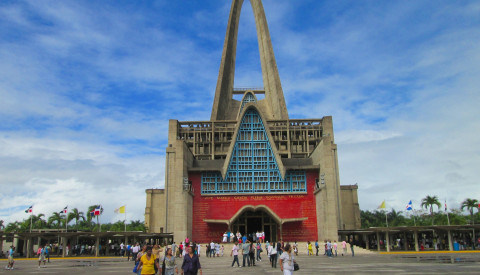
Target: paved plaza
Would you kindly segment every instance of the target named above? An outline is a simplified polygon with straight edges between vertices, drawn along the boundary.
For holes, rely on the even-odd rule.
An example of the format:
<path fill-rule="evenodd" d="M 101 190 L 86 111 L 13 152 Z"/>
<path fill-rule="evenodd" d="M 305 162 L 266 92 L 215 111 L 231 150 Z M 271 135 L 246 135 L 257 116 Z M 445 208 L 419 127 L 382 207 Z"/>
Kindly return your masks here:
<path fill-rule="evenodd" d="M 302 269 L 294 274 L 315 274 L 319 273 L 342 274 L 432 274 L 480 274 L 480 253 L 462 253 L 460 254 L 428 254 L 386 255 L 373 254 L 330 258 L 323 256 L 299 256 L 297 261 Z M 120 274 L 132 274 L 133 263 L 121 258 L 69 258 L 67 259 L 54 259 L 44 268 L 38 268 L 35 260 L 17 259 L 16 264 L 16 269 L 12 271 L 3 269 L 6 264 L 5 260 L 0 261 L 2 267 L 0 274 Z M 268 259 L 257 263 L 256 267 L 236 268 L 230 267 L 233 258 L 227 256 L 216 258 L 208 258 L 202 255 L 201 262 L 204 274 L 282 274 L 279 265 L 276 270 L 269 266 Z"/>

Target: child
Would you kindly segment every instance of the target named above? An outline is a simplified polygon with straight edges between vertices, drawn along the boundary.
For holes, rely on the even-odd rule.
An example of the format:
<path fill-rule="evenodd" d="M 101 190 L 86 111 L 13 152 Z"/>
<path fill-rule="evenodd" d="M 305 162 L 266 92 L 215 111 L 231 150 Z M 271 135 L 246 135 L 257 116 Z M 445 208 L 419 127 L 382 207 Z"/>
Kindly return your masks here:
<path fill-rule="evenodd" d="M 224 245 L 222 245 L 221 248 L 221 255 L 223 258 L 224 252 Z"/>

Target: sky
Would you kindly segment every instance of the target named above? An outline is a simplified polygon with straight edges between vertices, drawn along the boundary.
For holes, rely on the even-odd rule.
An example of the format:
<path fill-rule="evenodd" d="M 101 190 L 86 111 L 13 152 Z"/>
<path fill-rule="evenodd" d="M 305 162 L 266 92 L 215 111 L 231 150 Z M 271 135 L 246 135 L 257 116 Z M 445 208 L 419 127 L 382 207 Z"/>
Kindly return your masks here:
<path fill-rule="evenodd" d="M 104 207 L 103 222 L 114 222 L 124 218 L 113 213 L 115 208 L 126 205 L 128 220 L 144 220 L 145 188 L 163 188 L 168 120 L 209 120 L 211 111 L 231 1 L 197 0 L 164 1 L 0 1 L 0 218 L 8 222 L 28 218 L 24 210 L 33 204 L 34 214 L 58 212 L 66 206 L 84 211 L 91 205 L 100 204 Z M 456 209 L 466 197 L 480 199 L 480 27 L 480 1 L 374 1 L 264 0 L 263 3 L 290 118 L 319 118 L 332 115 L 338 152 L 341 185 L 357 184 L 361 210 L 374 210 L 385 198 L 387 207 L 402 211 L 410 199 L 418 210 L 425 195 L 434 195 Z M 255 27 L 250 3 L 246 0 L 241 13 L 236 63 L 235 87 L 263 87 Z"/>

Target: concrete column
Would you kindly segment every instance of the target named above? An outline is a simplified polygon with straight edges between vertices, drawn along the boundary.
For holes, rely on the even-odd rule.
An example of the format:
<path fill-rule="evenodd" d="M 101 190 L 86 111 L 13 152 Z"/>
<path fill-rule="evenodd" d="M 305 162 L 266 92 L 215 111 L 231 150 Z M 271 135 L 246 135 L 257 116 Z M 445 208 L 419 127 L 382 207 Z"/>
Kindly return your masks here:
<path fill-rule="evenodd" d="M 96 237 L 95 248 L 95 257 L 99 257 L 99 253 L 100 237 L 98 236 Z"/>
<path fill-rule="evenodd" d="M 376 233 L 377 241 L 377 251 L 380 251 L 380 232 L 377 231 Z"/>
<path fill-rule="evenodd" d="M 61 243 L 63 243 L 62 256 L 63 257 L 67 256 L 67 252 L 66 254 L 67 248 L 67 238 L 65 237 L 61 237 Z"/>
<path fill-rule="evenodd" d="M 32 242 L 31 238 L 29 238 L 24 240 L 24 248 L 23 250 L 25 254 L 26 258 L 30 258 L 33 257 L 32 252 L 34 251 L 31 251 L 30 247 L 32 247 Z"/>
<path fill-rule="evenodd" d="M 369 250 L 369 238 L 368 234 L 365 234 L 366 249 Z"/>
<path fill-rule="evenodd" d="M 419 251 L 418 238 L 418 231 L 414 230 L 416 231 L 413 231 L 414 237 L 415 247 L 415 251 L 419 252 L 417 251 Z"/>
<path fill-rule="evenodd" d="M 389 233 L 387 230 L 385 233 L 386 235 L 386 239 L 385 237 L 386 241 L 386 251 L 389 252 L 390 252 L 390 238 Z"/>
<path fill-rule="evenodd" d="M 453 251 L 453 242 L 452 237 L 451 230 L 448 230 L 447 232 L 448 236 L 448 240 L 449 250 L 452 251 Z"/>
<path fill-rule="evenodd" d="M 408 250 L 408 246 L 407 235 L 405 231 L 403 235 L 404 239 L 404 243 L 403 241 L 404 245 L 404 250 L 406 251 Z"/>

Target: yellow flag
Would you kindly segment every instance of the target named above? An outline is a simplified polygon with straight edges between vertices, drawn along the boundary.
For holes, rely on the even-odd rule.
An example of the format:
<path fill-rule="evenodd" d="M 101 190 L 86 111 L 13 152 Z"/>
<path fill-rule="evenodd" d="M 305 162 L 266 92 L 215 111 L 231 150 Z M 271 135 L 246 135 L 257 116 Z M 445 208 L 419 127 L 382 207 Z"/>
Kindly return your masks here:
<path fill-rule="evenodd" d="M 385 209 L 386 207 L 385 200 L 379 205 L 378 209 Z"/>
<path fill-rule="evenodd" d="M 114 210 L 114 212 L 118 214 L 119 213 L 125 213 L 125 206 L 121 206 L 121 207 Z"/>

